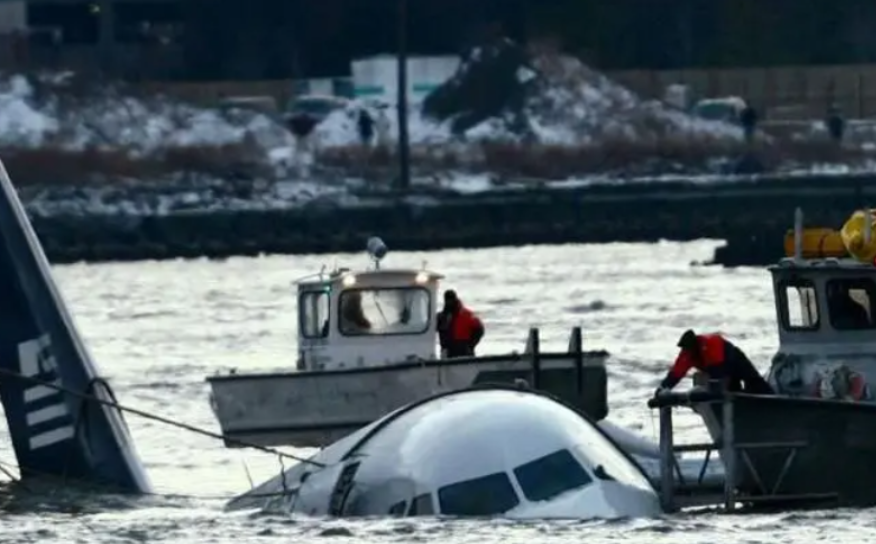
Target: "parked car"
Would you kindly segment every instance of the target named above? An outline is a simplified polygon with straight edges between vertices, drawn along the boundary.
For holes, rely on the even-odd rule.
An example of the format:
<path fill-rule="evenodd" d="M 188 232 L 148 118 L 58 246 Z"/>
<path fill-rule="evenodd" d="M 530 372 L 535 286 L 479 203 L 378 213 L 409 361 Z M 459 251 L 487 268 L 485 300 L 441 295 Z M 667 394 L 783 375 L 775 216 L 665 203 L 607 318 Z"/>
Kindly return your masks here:
<path fill-rule="evenodd" d="M 346 108 L 350 101 L 345 98 L 328 95 L 299 95 L 290 99 L 283 114 L 284 120 L 288 123 L 293 117 L 307 117 L 318 124 L 335 111 Z"/>
<path fill-rule="evenodd" d="M 278 110 L 276 100 L 270 96 L 232 96 L 221 99 L 217 106 L 220 111 L 227 112 L 235 110 L 252 111 L 264 114 L 272 117 L 278 115 Z"/>
<path fill-rule="evenodd" d="M 287 128 L 297 137 L 305 137 L 311 133 L 313 129 L 332 113 L 339 110 L 345 109 L 349 102 L 347 99 L 329 95 L 299 95 L 290 99 L 284 112 L 282 118 Z"/>
<path fill-rule="evenodd" d="M 741 112 L 746 107 L 746 103 L 741 97 L 732 97 L 702 99 L 697 102 L 692 109 L 693 115 L 705 119 L 728 122 L 729 123 L 738 124 Z"/>

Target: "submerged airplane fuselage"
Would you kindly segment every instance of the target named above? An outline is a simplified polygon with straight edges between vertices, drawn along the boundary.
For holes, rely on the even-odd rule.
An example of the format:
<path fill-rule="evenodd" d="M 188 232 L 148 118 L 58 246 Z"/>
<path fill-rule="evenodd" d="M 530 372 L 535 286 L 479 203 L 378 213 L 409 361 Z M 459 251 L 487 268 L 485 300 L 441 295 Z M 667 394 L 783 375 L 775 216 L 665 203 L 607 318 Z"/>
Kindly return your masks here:
<path fill-rule="evenodd" d="M 446 393 L 404 407 L 320 451 L 317 455 L 230 502 L 229 509 L 263 508 L 315 516 L 375 516 L 398 515 L 491 516 L 514 518 L 608 518 L 660 515 L 659 499 L 642 469 L 587 417 L 540 392 L 500 386 L 472 388 Z"/>

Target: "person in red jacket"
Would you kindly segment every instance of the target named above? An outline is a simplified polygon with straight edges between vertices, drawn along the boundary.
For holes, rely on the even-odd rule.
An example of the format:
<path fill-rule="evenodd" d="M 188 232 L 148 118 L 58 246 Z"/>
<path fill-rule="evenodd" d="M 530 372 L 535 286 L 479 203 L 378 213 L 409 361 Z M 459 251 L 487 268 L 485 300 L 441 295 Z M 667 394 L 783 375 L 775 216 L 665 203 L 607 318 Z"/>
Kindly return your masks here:
<path fill-rule="evenodd" d="M 696 369 L 705 373 L 713 380 L 725 380 L 728 391 L 756 394 L 773 394 L 773 389 L 757 370 L 753 364 L 739 348 L 719 334 L 697 334 L 692 330 L 687 330 L 681 337 L 677 345 L 681 350 L 673 365 L 661 383 L 656 394 L 670 390 L 684 378 L 691 369 Z"/>
<path fill-rule="evenodd" d="M 474 356 L 476 347 L 484 335 L 484 327 L 481 321 L 472 311 L 465 307 L 459 299 L 455 291 L 447 290 L 444 294 L 444 306 L 438 317 L 437 325 L 441 350 L 444 358 Z"/>

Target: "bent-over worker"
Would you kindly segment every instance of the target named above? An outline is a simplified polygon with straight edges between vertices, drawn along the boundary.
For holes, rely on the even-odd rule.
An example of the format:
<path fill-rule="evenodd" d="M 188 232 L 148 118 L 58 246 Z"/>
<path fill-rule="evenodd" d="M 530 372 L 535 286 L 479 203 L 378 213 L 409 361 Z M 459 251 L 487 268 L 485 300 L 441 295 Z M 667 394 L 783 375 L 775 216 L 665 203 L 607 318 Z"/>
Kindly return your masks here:
<path fill-rule="evenodd" d="M 687 330 L 681 337 L 677 345 L 681 350 L 673 365 L 657 390 L 656 394 L 670 390 L 682 380 L 692 368 L 702 371 L 712 380 L 725 380 L 728 391 L 738 392 L 742 391 L 751 394 L 773 394 L 773 389 L 757 370 L 753 364 L 739 348 L 719 334 L 706 334 L 698 335 L 692 330 Z"/>
<path fill-rule="evenodd" d="M 438 315 L 437 324 L 440 344 L 443 356 L 448 358 L 457 357 L 474 356 L 476 347 L 484 335 L 484 327 L 480 319 L 459 300 L 455 291 L 447 290 L 444 294 L 444 307 Z"/>

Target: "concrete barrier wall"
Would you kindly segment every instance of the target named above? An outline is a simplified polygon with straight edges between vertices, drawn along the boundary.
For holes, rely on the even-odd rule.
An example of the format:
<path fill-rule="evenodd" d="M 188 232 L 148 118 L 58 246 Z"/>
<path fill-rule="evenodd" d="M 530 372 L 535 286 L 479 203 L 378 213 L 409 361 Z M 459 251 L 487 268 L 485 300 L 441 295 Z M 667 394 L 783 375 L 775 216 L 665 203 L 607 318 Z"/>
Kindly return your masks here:
<path fill-rule="evenodd" d="M 649 242 L 664 239 L 684 241 L 705 238 L 747 240 L 763 245 L 762 251 L 780 256 L 783 233 L 792 227 L 794 208 L 804 207 L 808 224 L 839 227 L 861 202 L 860 190 L 867 199 L 876 196 L 876 176 L 857 178 L 766 179 L 758 182 L 723 184 L 647 183 L 565 190 L 535 190 L 503 196 L 489 195 L 448 198 L 439 206 L 414 206 L 398 201 L 382 207 L 197 213 L 150 217 L 102 216 L 34 218 L 34 226 L 52 262 L 159 259 L 202 256 L 219 257 L 265 253 L 313 253 L 361 251 L 368 236 L 379 235 L 395 250 L 422 250 L 555 243 Z"/>

